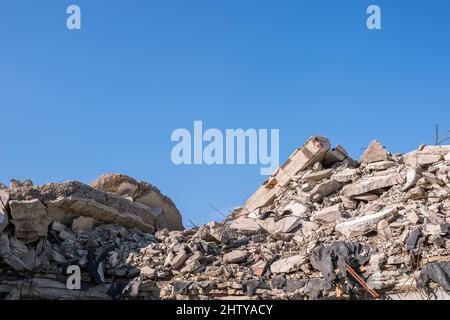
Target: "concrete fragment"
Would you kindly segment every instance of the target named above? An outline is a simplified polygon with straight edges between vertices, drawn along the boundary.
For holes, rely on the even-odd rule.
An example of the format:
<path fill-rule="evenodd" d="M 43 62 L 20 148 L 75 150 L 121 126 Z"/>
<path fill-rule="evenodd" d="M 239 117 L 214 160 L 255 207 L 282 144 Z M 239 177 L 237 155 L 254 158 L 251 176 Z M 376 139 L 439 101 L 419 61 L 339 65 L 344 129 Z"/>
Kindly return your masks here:
<path fill-rule="evenodd" d="M 9 222 L 9 218 L 7 212 L 6 207 L 8 203 L 9 199 L 9 194 L 6 192 L 0 189 L 0 234 L 5 229 Z"/>
<path fill-rule="evenodd" d="M 302 221 L 301 226 L 301 231 L 304 236 L 308 238 L 309 237 L 314 234 L 317 229 L 319 229 L 319 225 L 313 222 L 309 221 Z"/>
<path fill-rule="evenodd" d="M 440 161 L 444 160 L 444 156 L 446 156 L 450 151 L 450 146 L 425 146 L 423 149 L 414 151 L 408 153 L 403 156 L 403 161 L 406 165 L 411 166 L 420 166 L 433 164 Z"/>
<path fill-rule="evenodd" d="M 326 181 L 315 186 L 313 190 L 311 191 L 310 196 L 312 197 L 316 195 L 319 195 L 323 197 L 328 196 L 338 191 L 342 188 L 342 184 L 332 179 L 327 181 Z"/>
<path fill-rule="evenodd" d="M 79 233 L 86 232 L 92 229 L 98 222 L 94 219 L 90 217 L 81 216 L 74 219 L 73 219 L 71 227 L 73 232 Z"/>
<path fill-rule="evenodd" d="M 180 268 L 188 258 L 187 254 L 185 250 L 180 250 L 175 256 L 172 261 L 171 264 L 172 268 L 176 270 Z"/>
<path fill-rule="evenodd" d="M 326 152 L 323 162 L 325 166 L 331 166 L 336 163 L 338 162 L 342 162 L 344 160 L 348 157 L 348 155 L 346 151 L 343 147 L 338 145 L 333 149 Z"/>
<path fill-rule="evenodd" d="M 291 273 L 296 271 L 299 270 L 302 265 L 305 261 L 305 257 L 301 255 L 296 255 L 294 256 L 280 259 L 276 261 L 272 264 L 270 268 L 272 273 L 276 274 L 283 273 Z"/>
<path fill-rule="evenodd" d="M 364 163 L 368 164 L 380 161 L 384 161 L 388 160 L 389 153 L 388 152 L 383 145 L 382 145 L 376 140 L 374 140 L 365 151 L 363 155 L 361 156 L 360 161 Z"/>
<path fill-rule="evenodd" d="M 386 170 L 393 167 L 397 165 L 397 163 L 393 161 L 381 161 L 377 162 L 370 163 L 367 165 L 367 169 L 371 170 L 380 171 Z"/>
<path fill-rule="evenodd" d="M 33 200 L 29 200 L 21 201 L 13 200 L 8 203 L 11 210 L 11 221 L 15 227 L 15 237 L 27 243 L 30 243 L 36 241 L 41 237 L 47 237 L 48 228 L 50 221 L 45 207 L 39 200 L 35 199 Z"/>
<path fill-rule="evenodd" d="M 151 211 L 143 207 L 140 212 L 143 215 L 137 215 L 126 212 L 120 212 L 116 209 L 97 202 L 91 199 L 72 197 L 64 198 L 62 197 L 48 202 L 49 211 L 52 208 L 58 208 L 77 215 L 86 216 L 105 223 L 116 224 L 129 228 L 137 228 L 145 232 L 154 232 L 155 228 L 153 223 L 151 223 L 152 218 L 154 219 Z M 144 216 L 148 222 L 144 222 Z"/>
<path fill-rule="evenodd" d="M 162 210 L 162 214 L 158 216 L 157 227 L 159 229 L 167 228 L 170 230 L 183 230 L 182 218 L 180 213 L 176 206 L 170 198 L 162 194 L 160 190 L 154 186 L 146 182 L 141 181 L 139 182 L 132 178 L 123 174 L 105 174 L 94 181 L 91 186 L 96 189 L 120 195 L 124 197 L 129 197 L 134 201 L 143 204 L 152 208 L 159 208 Z"/>
<path fill-rule="evenodd" d="M 57 221 L 53 221 L 51 224 L 50 228 L 52 231 L 59 232 L 67 230 L 67 226 Z"/>
<path fill-rule="evenodd" d="M 414 212 L 410 212 L 406 214 L 406 218 L 413 224 L 417 224 L 418 223 L 420 219 L 418 215 Z"/>
<path fill-rule="evenodd" d="M 341 219 L 343 211 L 342 210 L 342 206 L 341 204 L 337 204 L 323 209 L 312 215 L 313 219 L 326 223 L 333 223 L 340 219 Z"/>
<path fill-rule="evenodd" d="M 233 251 L 228 253 L 224 255 L 223 260 L 224 262 L 229 264 L 240 263 L 244 261 L 248 258 L 249 254 L 249 252 L 240 250 L 235 250 Z"/>
<path fill-rule="evenodd" d="M 449 225 L 448 223 L 437 224 L 433 224 L 429 223 L 431 224 L 427 224 L 424 229 L 423 232 L 425 235 L 441 235 L 445 236 L 448 233 Z"/>
<path fill-rule="evenodd" d="M 154 278 L 156 274 L 156 270 L 148 266 L 146 266 L 140 269 L 140 275 L 144 278 Z"/>
<path fill-rule="evenodd" d="M 246 234 L 247 235 L 253 235 L 261 233 L 263 230 L 256 220 L 244 217 L 241 217 L 231 221 L 230 225 L 229 225 L 231 229 L 234 229 Z"/>
<path fill-rule="evenodd" d="M 394 255 L 396 256 L 392 256 L 388 257 L 387 262 L 388 265 L 401 265 L 407 263 L 409 257 L 400 255 Z"/>
<path fill-rule="evenodd" d="M 377 226 L 377 230 L 378 234 L 384 238 L 384 239 L 389 240 L 392 238 L 392 231 L 388 221 L 384 220 L 379 221 Z"/>
<path fill-rule="evenodd" d="M 12 253 L 10 246 L 10 242 L 7 235 L 8 234 L 2 233 L 0 235 L 0 256 L 3 261 L 12 268 L 17 271 L 21 271 L 30 270 L 29 266 L 18 257 Z"/>
<path fill-rule="evenodd" d="M 62 231 L 58 234 L 59 238 L 63 240 L 72 239 L 74 238 L 74 236 L 71 232 L 64 230 Z"/>
<path fill-rule="evenodd" d="M 102 222 L 120 224 L 128 228 L 137 228 L 145 232 L 151 232 L 155 230 L 156 218 L 161 209 L 157 208 L 152 208 L 143 204 L 130 201 L 118 195 L 98 190 L 77 181 L 68 181 L 61 183 L 53 183 L 40 186 L 24 187 L 8 190 L 9 195 L 11 200 L 26 200 L 37 199 L 47 205 L 48 216 L 64 220 L 65 223 L 78 216 L 89 216 Z M 65 215 L 70 218 L 65 220 Z"/>
<path fill-rule="evenodd" d="M 333 172 L 332 171 L 331 169 L 326 169 L 320 171 L 307 173 L 304 177 L 303 175 L 303 180 L 310 181 L 320 181 L 324 179 L 327 179 L 331 177 Z"/>
<path fill-rule="evenodd" d="M 265 220 L 261 221 L 258 221 L 258 223 L 261 227 L 262 228 L 269 233 L 273 233 L 278 232 L 288 233 L 292 231 L 300 225 L 302 221 L 302 218 L 297 216 L 287 216 L 277 221 L 276 222 L 274 218 L 269 218 Z"/>
<path fill-rule="evenodd" d="M 407 172 L 406 179 L 406 183 L 402 190 L 404 192 L 413 187 L 420 178 L 422 175 L 422 168 L 419 166 L 414 166 L 410 168 L 409 168 Z"/>
<path fill-rule="evenodd" d="M 358 177 L 358 172 L 356 169 L 348 168 L 334 174 L 332 178 L 337 181 L 342 183 L 346 183 L 352 181 Z"/>
<path fill-rule="evenodd" d="M 390 208 L 377 213 L 355 218 L 338 224 L 334 229 L 339 232 L 348 238 L 351 238 L 363 235 L 369 232 L 377 230 L 378 223 L 384 219 L 388 219 L 394 215 L 397 212 L 395 208 Z"/>
<path fill-rule="evenodd" d="M 383 253 L 372 254 L 370 257 L 368 269 L 372 272 L 373 271 L 380 271 L 380 269 L 387 260 L 385 253 L 381 252 Z"/>
<path fill-rule="evenodd" d="M 242 212 L 251 212 L 259 208 L 266 206 L 272 202 L 280 188 L 286 185 L 292 177 L 317 162 L 321 161 L 326 153 L 330 148 L 330 143 L 328 139 L 324 137 L 311 137 L 305 144 L 304 146 L 294 152 L 284 164 L 267 180 L 263 184 L 246 202 L 244 206 L 245 210 L 238 211 L 237 215 L 242 214 Z"/>
<path fill-rule="evenodd" d="M 76 290 L 68 289 L 66 283 L 62 281 L 40 277 L 30 277 L 32 278 L 18 279 L 20 280 L 13 279 L 9 279 L 0 280 L 0 288 L 12 290 L 14 288 L 27 288 L 27 290 L 17 290 L 17 299 L 30 300 L 110 300 L 112 299 L 108 292 L 114 288 L 112 284 L 104 284 L 87 288 L 83 290 Z"/>
<path fill-rule="evenodd" d="M 366 194 L 356 195 L 358 196 L 353 196 L 352 199 L 360 201 L 368 201 L 366 202 L 374 201 L 379 199 L 379 196 L 377 194 L 369 193 L 364 193 Z"/>
<path fill-rule="evenodd" d="M 395 185 L 402 184 L 404 180 L 400 174 L 396 173 L 384 176 L 379 176 L 366 178 L 358 181 L 358 182 L 345 186 L 342 190 L 342 194 L 347 197 L 351 197 L 371 192 L 376 190 L 394 186 Z"/>
<path fill-rule="evenodd" d="M 182 274 L 191 273 L 196 273 L 201 271 L 205 268 L 204 267 L 198 260 L 195 260 L 181 269 L 180 271 Z"/>
<path fill-rule="evenodd" d="M 291 215 L 303 217 L 306 214 L 310 212 L 310 208 L 305 205 L 301 203 L 297 202 L 292 202 L 287 205 L 287 206 L 283 208 L 283 212 L 286 211 L 292 212 L 291 213 Z"/>

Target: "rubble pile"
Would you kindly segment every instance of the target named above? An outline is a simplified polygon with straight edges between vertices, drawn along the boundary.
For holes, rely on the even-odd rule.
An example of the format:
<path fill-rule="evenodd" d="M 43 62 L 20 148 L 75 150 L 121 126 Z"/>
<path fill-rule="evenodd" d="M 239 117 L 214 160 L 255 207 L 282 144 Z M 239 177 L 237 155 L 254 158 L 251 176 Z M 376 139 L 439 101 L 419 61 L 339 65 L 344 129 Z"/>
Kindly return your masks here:
<path fill-rule="evenodd" d="M 10 188 L 0 184 L 0 296 L 9 299 L 371 299 L 450 299 L 450 146 L 420 146 L 418 150 L 405 154 L 392 154 L 377 141 L 373 141 L 358 161 L 351 158 L 341 145 L 332 148 L 326 137 L 312 137 L 300 148 L 239 208 L 227 219 L 188 229 L 183 228 L 180 214 L 173 202 L 152 185 L 137 181 L 125 175 L 109 174 L 101 177 L 89 186 L 75 181 L 36 186 L 30 181 L 12 181 Z M 81 290 L 70 290 L 66 283 L 69 269 L 74 265 L 81 267 Z"/>

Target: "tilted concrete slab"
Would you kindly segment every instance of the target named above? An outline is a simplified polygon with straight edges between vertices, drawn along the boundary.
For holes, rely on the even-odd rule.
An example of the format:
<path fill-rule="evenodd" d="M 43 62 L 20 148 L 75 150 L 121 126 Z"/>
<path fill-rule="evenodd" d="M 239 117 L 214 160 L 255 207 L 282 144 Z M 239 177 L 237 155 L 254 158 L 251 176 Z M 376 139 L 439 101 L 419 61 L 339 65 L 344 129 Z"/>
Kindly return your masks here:
<path fill-rule="evenodd" d="M 246 202 L 242 210 L 238 213 L 239 215 L 244 212 L 249 213 L 255 210 L 268 205 L 273 201 L 278 190 L 287 184 L 293 176 L 304 170 L 315 163 L 321 161 L 326 153 L 330 148 L 330 141 L 325 137 L 313 136 L 306 142 L 304 146 L 296 150 L 282 166 L 267 180 L 263 184 Z"/>

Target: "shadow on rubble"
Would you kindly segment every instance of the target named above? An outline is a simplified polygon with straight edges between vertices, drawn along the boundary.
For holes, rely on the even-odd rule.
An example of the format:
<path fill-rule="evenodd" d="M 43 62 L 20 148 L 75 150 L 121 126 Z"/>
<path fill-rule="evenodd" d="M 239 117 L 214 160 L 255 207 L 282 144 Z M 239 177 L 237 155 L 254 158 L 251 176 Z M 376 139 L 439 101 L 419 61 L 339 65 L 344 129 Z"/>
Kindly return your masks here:
<path fill-rule="evenodd" d="M 149 244 L 157 242 L 154 236 L 135 229 L 131 230 L 115 225 L 100 225 L 88 231 L 81 233 L 74 233 L 65 225 L 54 221 L 49 229 L 48 238 L 43 237 L 34 243 L 26 244 L 12 236 L 14 226 L 9 226 L 0 234 L 0 298 L 14 300 L 23 299 L 70 300 L 120 299 L 126 298 L 139 281 L 139 295 L 134 291 L 135 299 L 159 299 L 159 291 L 152 280 L 142 281 L 139 276 L 141 272 L 132 257 L 142 256 L 142 252 Z"/>

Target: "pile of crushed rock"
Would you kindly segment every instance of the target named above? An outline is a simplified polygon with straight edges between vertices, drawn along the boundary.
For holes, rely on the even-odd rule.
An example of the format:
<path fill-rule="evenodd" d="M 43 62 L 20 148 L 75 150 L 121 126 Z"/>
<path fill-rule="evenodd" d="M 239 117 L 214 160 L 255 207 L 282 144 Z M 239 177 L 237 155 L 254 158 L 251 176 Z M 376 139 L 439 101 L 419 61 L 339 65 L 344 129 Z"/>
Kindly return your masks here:
<path fill-rule="evenodd" d="M 181 215 L 173 202 L 152 185 L 118 174 L 110 174 L 100 177 L 89 186 L 75 181 L 35 186 L 29 180 L 22 182 L 12 180 L 10 188 L 0 185 L 0 295 L 7 299 L 368 299 L 450 299 L 450 146 L 420 146 L 418 150 L 405 154 L 392 154 L 377 141 L 373 141 L 358 161 L 352 159 L 341 145 L 332 148 L 326 137 L 312 137 L 300 148 L 239 208 L 227 219 L 188 229 L 183 228 Z M 68 267 L 80 266 L 82 281 L 81 290 L 69 289 L 66 284 Z"/>

